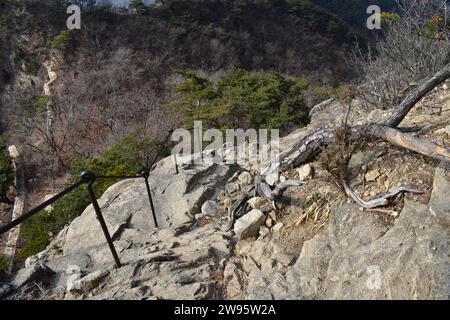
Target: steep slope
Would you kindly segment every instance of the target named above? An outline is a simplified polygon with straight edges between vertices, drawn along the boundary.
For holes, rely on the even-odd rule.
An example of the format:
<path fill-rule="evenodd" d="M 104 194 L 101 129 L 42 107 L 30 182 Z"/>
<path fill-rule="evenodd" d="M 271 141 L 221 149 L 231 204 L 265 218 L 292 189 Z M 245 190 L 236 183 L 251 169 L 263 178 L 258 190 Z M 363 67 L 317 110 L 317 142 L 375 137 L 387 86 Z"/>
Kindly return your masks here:
<path fill-rule="evenodd" d="M 263 221 L 248 219 L 253 232 L 245 237 L 235 231 L 223 232 L 220 227 L 227 218 L 227 209 L 240 194 L 253 185 L 253 172 L 242 170 L 227 179 L 235 169 L 207 164 L 203 166 L 183 165 L 179 176 L 174 175 L 171 158 L 160 161 L 153 182 L 159 217 L 166 217 L 170 223 L 161 229 L 154 229 L 144 219 L 150 219 L 150 213 L 142 209 L 145 199 L 142 182 L 121 182 L 111 187 L 100 200 L 116 246 L 124 265 L 120 268 L 113 268 L 113 260 L 102 237 L 95 236 L 96 225 L 92 208 L 88 207 L 80 217 L 60 233 L 45 251 L 27 260 L 26 268 L 17 273 L 10 286 L 3 286 L 8 298 L 87 299 L 109 298 L 126 299 L 184 298 L 197 299 L 227 298 L 235 299 L 446 299 L 448 295 L 448 244 L 450 173 L 448 165 L 385 145 L 380 150 L 373 146 L 352 158 L 352 185 L 361 196 L 373 196 L 395 186 L 410 184 L 425 190 L 425 195 L 408 195 L 396 198 L 390 206 L 373 210 L 362 210 L 345 199 L 332 181 L 330 173 L 322 168 L 320 158 L 309 163 L 313 170 L 307 174 L 300 168 L 281 173 L 276 179 L 301 177 L 307 181 L 305 188 L 291 188 L 278 211 L 257 199 L 251 199 L 249 206 L 265 213 Z M 422 100 L 405 120 L 405 125 L 428 125 L 423 131 L 429 139 L 446 145 L 450 136 L 449 124 L 450 98 L 448 82 Z M 334 127 L 342 122 L 334 116 L 337 109 L 345 107 L 338 102 L 330 100 L 313 109 L 311 125 L 284 138 L 281 142 L 282 150 L 287 150 L 303 134 L 318 127 Z M 354 100 L 349 122 L 359 123 L 386 116 L 390 111 L 375 110 L 371 112 Z M 161 179 L 170 185 L 160 190 L 156 186 Z M 41 293 L 33 283 L 44 285 L 47 291 Z M 176 201 L 185 203 L 174 208 L 170 205 Z M 212 182 L 216 194 L 207 191 Z"/>
<path fill-rule="evenodd" d="M 82 29 L 68 32 L 65 27 L 67 16 L 65 7 L 56 5 L 62 1 L 21 0 L 0 2 L 0 133 L 6 132 L 11 135 L 10 143 L 23 150 L 25 173 L 30 207 L 43 201 L 46 195 L 60 191 L 54 184 L 54 177 L 62 183 L 73 159 L 94 157 L 120 142 L 129 134 L 141 129 L 156 140 L 162 140 L 168 128 L 179 127 L 180 116 L 166 105 L 174 99 L 174 88 L 181 80 L 173 74 L 176 69 L 193 69 L 215 77 L 230 69 L 277 71 L 294 76 L 309 77 L 313 86 L 318 83 L 333 86 L 352 77 L 352 68 L 346 61 L 348 48 L 354 40 L 354 31 L 340 19 L 304 0 L 264 2 L 258 1 L 169 1 L 138 14 L 127 12 L 118 13 L 101 6 L 82 13 Z"/>

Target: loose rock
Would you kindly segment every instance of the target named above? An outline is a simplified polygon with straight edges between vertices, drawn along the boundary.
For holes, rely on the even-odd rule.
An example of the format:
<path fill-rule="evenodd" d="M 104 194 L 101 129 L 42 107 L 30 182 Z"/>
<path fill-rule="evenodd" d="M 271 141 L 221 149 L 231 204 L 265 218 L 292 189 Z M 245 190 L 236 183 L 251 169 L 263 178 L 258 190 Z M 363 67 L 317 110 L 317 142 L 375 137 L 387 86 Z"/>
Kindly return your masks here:
<path fill-rule="evenodd" d="M 251 185 L 253 183 L 253 179 L 252 175 L 248 172 L 243 172 L 239 175 L 238 179 L 241 185 L 244 186 Z"/>
<path fill-rule="evenodd" d="M 377 170 L 372 170 L 365 174 L 365 180 L 369 182 L 374 181 L 380 176 L 380 172 Z"/>
<path fill-rule="evenodd" d="M 78 287 L 81 292 L 86 293 L 87 293 L 97 287 L 105 277 L 109 274 L 109 270 L 99 270 L 85 276 L 79 280 L 79 285 Z"/>
<path fill-rule="evenodd" d="M 278 173 L 274 173 L 274 174 L 267 175 L 265 178 L 265 180 L 270 186 L 274 186 L 279 180 L 279 178 Z"/>
<path fill-rule="evenodd" d="M 272 227 L 272 231 L 276 233 L 280 232 L 284 225 L 283 223 L 279 222 L 277 223 Z"/>
<path fill-rule="evenodd" d="M 273 226 L 273 222 L 271 218 L 269 217 L 268 217 L 265 222 L 265 224 L 267 228 L 271 228 Z"/>
<path fill-rule="evenodd" d="M 234 230 L 239 239 L 243 239 L 251 237 L 257 236 L 259 232 L 259 227 L 264 223 L 265 215 L 259 209 L 254 209 L 242 217 L 238 219 L 235 223 Z"/>
<path fill-rule="evenodd" d="M 269 216 L 273 221 L 277 221 L 277 215 L 276 211 L 272 210 L 269 214 Z"/>
<path fill-rule="evenodd" d="M 300 181 L 301 180 L 304 180 L 312 176 L 313 172 L 313 169 L 311 165 L 309 164 L 305 164 L 296 170 L 299 176 Z"/>
<path fill-rule="evenodd" d="M 202 204 L 201 210 L 202 214 L 210 216 L 216 216 L 219 212 L 219 206 L 215 201 L 209 200 Z"/>
<path fill-rule="evenodd" d="M 238 184 L 236 183 L 234 183 L 230 182 L 232 183 L 227 183 L 225 187 L 227 194 L 231 196 L 237 193 L 240 189 Z"/>
<path fill-rule="evenodd" d="M 261 209 L 267 202 L 264 198 L 260 197 L 255 197 L 250 199 L 246 202 L 254 209 Z"/>
<path fill-rule="evenodd" d="M 260 236 L 264 237 L 265 236 L 270 232 L 268 228 L 264 226 L 261 226 L 259 232 Z"/>

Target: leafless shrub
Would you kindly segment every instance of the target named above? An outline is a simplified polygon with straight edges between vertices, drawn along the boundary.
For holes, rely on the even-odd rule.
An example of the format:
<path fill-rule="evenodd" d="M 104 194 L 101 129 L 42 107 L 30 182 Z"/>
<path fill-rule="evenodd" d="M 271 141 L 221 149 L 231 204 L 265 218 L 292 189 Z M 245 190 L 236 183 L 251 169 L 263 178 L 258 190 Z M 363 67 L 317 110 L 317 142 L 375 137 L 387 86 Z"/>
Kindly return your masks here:
<path fill-rule="evenodd" d="M 349 122 L 349 118 L 351 111 L 351 105 L 348 104 L 347 112 L 342 122 L 335 129 L 333 143 L 321 151 L 319 158 L 321 166 L 331 174 L 332 181 L 337 185 L 341 185 L 340 181 L 347 180 L 349 174 L 348 169 L 348 165 L 353 155 L 356 151 L 364 149 L 367 145 L 367 138 L 366 138 L 354 133 Z"/>
<path fill-rule="evenodd" d="M 448 60 L 448 42 L 438 37 L 438 29 L 433 36 L 426 32 L 434 18 L 444 13 L 445 0 L 409 0 L 407 1 L 398 1 L 401 19 L 383 22 L 381 34 L 378 38 L 374 50 L 369 50 L 368 56 L 361 53 L 360 48 L 356 48 L 354 61 L 365 85 L 365 92 L 364 99 L 378 108 L 389 108 L 398 104 L 409 90 L 422 80 L 438 71 Z"/>

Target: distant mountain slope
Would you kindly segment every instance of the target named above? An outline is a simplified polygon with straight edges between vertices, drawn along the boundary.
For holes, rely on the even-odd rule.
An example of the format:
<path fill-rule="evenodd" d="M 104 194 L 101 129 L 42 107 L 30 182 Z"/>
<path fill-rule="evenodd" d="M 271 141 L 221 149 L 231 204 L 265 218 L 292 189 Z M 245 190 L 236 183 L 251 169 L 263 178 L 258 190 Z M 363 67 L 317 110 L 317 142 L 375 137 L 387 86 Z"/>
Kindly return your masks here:
<path fill-rule="evenodd" d="M 351 76 L 351 69 L 344 63 L 345 51 L 354 41 L 357 33 L 343 20 L 306 0 L 274 0 L 270 1 L 250 0 L 205 0 L 197 1 L 175 0 L 166 0 L 138 15 L 117 15 L 98 7 L 92 12 L 83 13 L 82 30 L 71 32 L 72 45 L 65 57 L 72 58 L 83 52 L 123 47 L 131 48 L 140 54 L 164 57 L 164 62 L 170 63 L 170 67 L 188 67 L 214 70 L 235 67 L 253 70 L 270 69 L 294 75 L 310 75 L 314 78 L 330 84 L 335 84 Z M 15 17 L 13 24 L 8 17 L 8 9 L 1 14 L 0 25 L 4 39 L 24 33 L 40 34 L 45 42 L 41 44 L 41 55 L 45 46 L 49 48 L 53 37 L 63 30 L 67 16 L 64 6 L 58 9 L 41 2 L 27 0 L 18 2 L 26 3 L 27 13 L 22 17 Z M 101 47 L 93 47 L 93 40 Z"/>
<path fill-rule="evenodd" d="M 45 2 L 34 0 L 0 2 L 0 57 L 6 57 L 0 60 L 0 90 L 6 89 L 0 97 L 2 104 L 1 108 L 7 115 L 0 120 L 6 129 L 18 119 L 11 119 L 11 115 L 20 103 L 41 96 L 43 83 L 48 82 L 48 75 L 43 63 L 50 62 L 58 77 L 53 91 L 55 104 L 59 101 L 77 101 L 77 106 L 102 106 L 102 112 L 118 107 L 111 97 L 111 86 L 120 98 L 120 107 L 128 111 L 127 117 L 133 118 L 137 104 L 147 111 L 151 107 L 165 113 L 164 105 L 170 100 L 174 69 L 200 70 L 210 74 L 236 68 L 260 71 L 275 71 L 294 76 L 309 77 L 313 82 L 331 86 L 336 86 L 352 78 L 352 66 L 345 60 L 357 33 L 341 19 L 306 0 L 200 0 L 196 1 L 176 0 L 166 0 L 137 14 L 118 14 L 105 7 L 99 6 L 82 14 L 82 29 L 68 32 L 65 26 L 67 16 L 65 6 L 57 1 Z M 135 109 L 125 108 L 129 103 Z"/>

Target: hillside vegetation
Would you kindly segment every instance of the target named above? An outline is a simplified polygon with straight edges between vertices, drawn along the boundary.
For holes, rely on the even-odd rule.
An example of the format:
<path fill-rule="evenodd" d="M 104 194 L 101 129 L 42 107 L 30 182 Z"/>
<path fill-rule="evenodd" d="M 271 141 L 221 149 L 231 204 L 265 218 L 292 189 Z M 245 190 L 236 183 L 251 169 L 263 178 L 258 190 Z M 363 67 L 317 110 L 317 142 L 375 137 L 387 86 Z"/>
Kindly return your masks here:
<path fill-rule="evenodd" d="M 321 101 L 338 95 L 340 85 L 355 80 L 355 65 L 349 60 L 355 39 L 360 44 L 362 64 L 370 69 L 371 73 L 364 69 L 361 77 L 367 86 L 388 83 L 384 78 L 373 79 L 380 56 L 372 55 L 367 59 L 365 54 L 366 40 L 354 30 L 366 16 L 363 8 L 367 1 L 346 1 L 347 9 L 338 1 L 280 0 L 207 0 L 197 1 L 171 0 L 159 1 L 157 6 L 141 7 L 134 13 L 122 14 L 103 4 L 83 12 L 82 30 L 68 31 L 65 27 L 67 1 L 3 0 L 0 4 L 0 120 L 1 130 L 10 132 L 10 142 L 22 148 L 28 192 L 32 195 L 30 205 L 41 201 L 45 195 L 61 191 L 61 185 L 75 181 L 83 168 L 106 174 L 136 174 L 155 153 L 168 129 L 181 126 L 190 127 L 195 120 L 204 120 L 205 127 L 230 128 L 280 128 L 283 135 L 308 124 L 310 109 Z M 54 205 L 52 213 L 39 215 L 23 224 L 21 259 L 42 250 L 56 234 L 89 204 L 84 189 Z M 393 84 L 393 97 L 386 101 L 400 102 L 409 88 L 409 78 L 418 81 L 433 70 L 426 70 L 402 77 L 401 88 Z M 420 52 L 425 45 L 441 52 L 442 46 L 435 41 L 433 32 L 416 52 Z M 423 60 L 412 61 L 399 56 L 414 71 Z M 438 70 L 447 58 L 441 53 L 433 65 Z M 387 107 L 385 101 L 372 102 L 373 97 L 365 98 L 377 107 Z M 96 192 L 100 195 L 110 184 L 98 184 Z M 401 53 L 410 52 L 417 43 L 411 42 Z M 390 76 L 400 69 L 381 70 Z M 373 91 L 377 97 L 382 94 L 377 86 Z M 356 94 L 349 89 L 347 93 L 350 100 Z M 422 39 L 423 33 L 411 30 Z M 388 6 L 390 1 L 375 2 Z"/>
<path fill-rule="evenodd" d="M 372 5 L 378 5 L 383 12 L 390 12 L 398 10 L 396 0 L 310 0 L 315 4 L 338 16 L 355 29 L 365 34 L 369 34 L 366 25 L 368 14 L 366 14 L 367 8 Z"/>
<path fill-rule="evenodd" d="M 354 70 L 345 62 L 346 54 L 357 34 L 341 19 L 307 0 L 284 0 L 264 1 L 254 0 L 160 1 L 156 7 L 140 7 L 136 15 L 119 14 L 104 4 L 82 12 L 82 30 L 68 31 L 65 27 L 67 1 L 4 0 L 0 2 L 0 59 L 1 128 L 11 134 L 11 141 L 23 150 L 25 162 L 24 166 L 30 203 L 38 203 L 46 193 L 53 193 L 61 188 L 50 187 L 59 179 L 69 183 L 76 180 L 83 168 L 106 174 L 135 174 L 154 153 L 169 128 L 191 124 L 193 120 L 202 119 L 207 126 L 217 126 L 222 129 L 236 127 L 280 127 L 283 134 L 308 123 L 308 109 L 318 102 L 335 94 L 333 87 L 351 78 Z M 54 205 L 52 212 L 38 215 L 23 225 L 19 258 L 23 259 L 42 250 L 61 228 L 82 212 L 88 203 L 86 192 L 81 189 Z M 50 88 L 51 96 L 43 95 L 42 88 L 48 80 L 48 70 L 56 73 L 57 78 Z M 200 108 L 186 112 L 186 105 L 200 97 Z M 96 192 L 100 195 L 110 184 L 97 184 Z M 48 110 L 52 110 L 52 126 L 48 127 Z"/>

